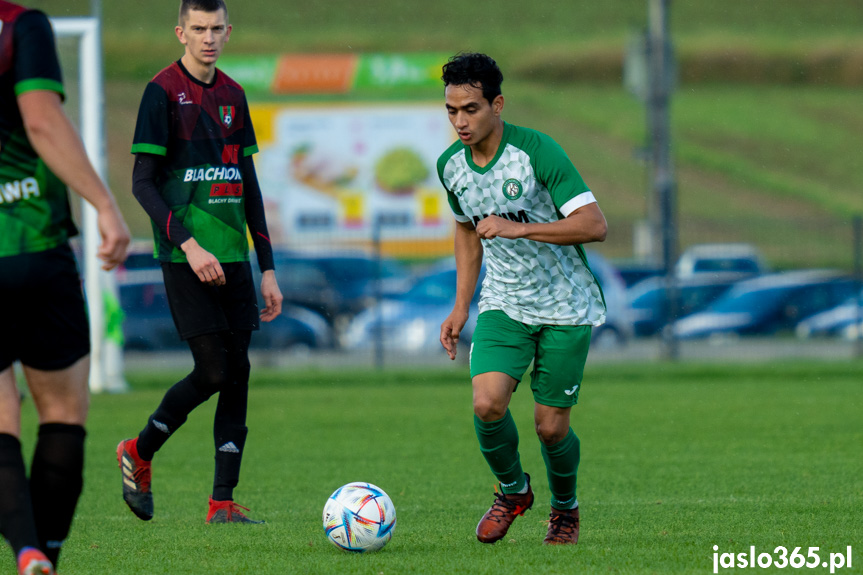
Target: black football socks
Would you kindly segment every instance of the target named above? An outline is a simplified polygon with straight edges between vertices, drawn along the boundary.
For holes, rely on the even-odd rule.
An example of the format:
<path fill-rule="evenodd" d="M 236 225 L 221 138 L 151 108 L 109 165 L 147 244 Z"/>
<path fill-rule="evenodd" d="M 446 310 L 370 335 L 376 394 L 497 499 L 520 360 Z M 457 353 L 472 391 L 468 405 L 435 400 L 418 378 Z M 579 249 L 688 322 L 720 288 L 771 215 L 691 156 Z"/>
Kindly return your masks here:
<path fill-rule="evenodd" d="M 39 541 L 34 519 L 30 493 L 20 442 L 16 437 L 8 434 L 0 434 L 0 492 L 0 530 L 11 546 L 16 556 L 25 547 L 39 547 Z"/>
<path fill-rule="evenodd" d="M 82 426 L 57 423 L 47 423 L 40 425 L 30 473 L 30 488 L 34 516 L 41 549 L 56 567 L 61 547 L 69 532 L 77 504 L 83 488 L 84 452 L 86 432 Z"/>

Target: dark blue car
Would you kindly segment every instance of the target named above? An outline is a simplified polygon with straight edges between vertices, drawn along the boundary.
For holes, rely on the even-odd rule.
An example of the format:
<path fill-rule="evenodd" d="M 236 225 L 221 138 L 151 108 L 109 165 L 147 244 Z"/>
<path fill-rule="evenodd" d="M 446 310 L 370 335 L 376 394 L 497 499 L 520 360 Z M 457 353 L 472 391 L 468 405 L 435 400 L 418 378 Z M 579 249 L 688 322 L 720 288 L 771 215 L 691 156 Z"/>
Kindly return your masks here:
<path fill-rule="evenodd" d="M 123 327 L 125 350 L 151 350 L 184 349 L 187 345 L 180 340 L 172 319 L 163 281 L 159 278 L 146 281 L 124 282 L 119 286 L 120 304 L 125 316 Z M 280 316 L 271 322 L 261 324 L 261 329 L 252 335 L 251 348 L 256 349 L 289 350 L 328 348 L 335 342 L 332 330 L 325 320 L 312 311 L 292 305 L 284 305 Z"/>
<path fill-rule="evenodd" d="M 681 338 L 696 338 L 753 335 L 767 335 L 793 331 L 799 322 L 817 313 L 835 306 L 844 301 L 855 292 L 855 283 L 852 277 L 836 271 L 826 270 L 804 270 L 769 274 L 752 279 L 741 281 L 703 311 L 693 314 L 674 323 L 674 334 Z"/>
<path fill-rule="evenodd" d="M 657 276 L 646 279 L 638 283 L 628 290 L 632 312 L 635 336 L 651 336 L 661 333 L 669 318 L 666 278 Z M 739 276 L 726 274 L 705 274 L 701 276 L 677 280 L 678 295 L 676 320 L 703 310 L 719 298 L 740 280 Z"/>
<path fill-rule="evenodd" d="M 322 316 L 340 333 L 351 318 L 374 303 L 378 295 L 385 296 L 404 291 L 409 282 L 408 274 L 398 262 L 389 258 L 383 258 L 379 261 L 374 257 L 361 252 L 309 253 L 280 251 L 274 254 L 277 280 L 286 303 L 304 307 L 316 312 Z"/>

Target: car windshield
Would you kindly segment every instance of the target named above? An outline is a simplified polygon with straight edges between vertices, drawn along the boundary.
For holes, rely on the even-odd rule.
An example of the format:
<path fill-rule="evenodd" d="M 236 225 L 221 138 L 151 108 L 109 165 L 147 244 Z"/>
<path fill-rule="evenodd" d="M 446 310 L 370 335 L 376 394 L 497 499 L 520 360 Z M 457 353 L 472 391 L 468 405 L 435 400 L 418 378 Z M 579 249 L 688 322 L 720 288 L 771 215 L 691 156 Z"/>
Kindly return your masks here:
<path fill-rule="evenodd" d="M 756 273 L 760 270 L 758 263 L 750 259 L 738 259 L 716 258 L 714 259 L 705 259 L 697 261 L 693 267 L 693 271 L 698 272 L 728 272 L 751 273 Z"/>
<path fill-rule="evenodd" d="M 631 305 L 636 308 L 654 308 L 664 301 L 665 297 L 665 290 L 661 287 L 651 287 L 649 290 L 638 293 L 634 293 Z"/>
<path fill-rule="evenodd" d="M 428 276 L 421 279 L 399 298 L 405 300 L 423 304 L 444 304 L 454 302 L 456 293 L 456 271 L 445 271 Z"/>
<path fill-rule="evenodd" d="M 341 258 L 323 259 L 318 262 L 320 266 L 331 280 L 337 282 L 350 282 L 370 280 L 375 278 L 377 272 L 375 259 L 349 258 Z M 380 273 L 382 278 L 394 277 L 399 275 L 398 265 L 391 261 L 381 260 Z"/>
<path fill-rule="evenodd" d="M 787 289 L 778 287 L 741 292 L 733 289 L 725 296 L 716 301 L 709 309 L 709 311 L 719 313 L 750 313 L 771 308 L 779 302 L 788 291 Z"/>

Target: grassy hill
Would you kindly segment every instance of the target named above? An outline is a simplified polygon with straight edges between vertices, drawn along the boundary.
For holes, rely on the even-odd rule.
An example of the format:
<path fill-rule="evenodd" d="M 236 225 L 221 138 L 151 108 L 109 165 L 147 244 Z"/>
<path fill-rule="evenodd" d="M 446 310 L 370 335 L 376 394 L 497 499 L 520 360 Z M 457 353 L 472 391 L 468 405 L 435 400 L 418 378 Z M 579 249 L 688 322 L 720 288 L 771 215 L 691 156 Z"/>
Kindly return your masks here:
<path fill-rule="evenodd" d="M 231 21 L 236 26 L 231 49 L 246 52 L 299 51 L 402 51 L 475 49 L 497 54 L 511 68 L 526 72 L 582 59 L 605 51 L 619 53 L 629 33 L 646 25 L 647 0 L 540 2 L 529 5 L 512 0 L 462 2 L 458 0 L 437 0 L 433 2 L 396 2 L 389 0 L 367 3 L 338 0 L 298 4 L 255 0 L 229 2 Z M 863 17 L 856 0 L 807 1 L 735 0 L 720 2 L 691 0 L 671 2 L 671 25 L 683 54 L 710 53 L 782 58 L 784 54 L 815 54 L 838 50 L 861 53 L 859 33 Z M 109 74 L 146 77 L 161 68 L 165 59 L 174 57 L 176 46 L 170 41 L 178 0 L 154 0 L 144 3 L 102 1 Z M 33 0 L 28 3 L 56 16 L 87 14 L 90 10 L 91 0 Z"/>
<path fill-rule="evenodd" d="M 863 212 L 863 174 L 856 158 L 863 145 L 863 121 L 859 115 L 859 87 L 863 82 L 863 13 L 855 0 L 726 1 L 695 0 L 672 3 L 671 26 L 680 63 L 680 84 L 672 105 L 674 153 L 677 167 L 682 245 L 703 241 L 753 241 L 764 248 L 775 265 L 851 265 L 850 216 Z M 467 3 L 454 1 L 357 3 L 344 0 L 296 4 L 234 0 L 229 6 L 234 29 L 228 53 L 441 51 L 480 50 L 493 54 L 506 72 L 507 120 L 550 132 L 565 148 L 597 195 L 612 228 L 602 251 L 617 258 L 632 255 L 633 225 L 646 215 L 649 180 L 637 153 L 646 138 L 643 106 L 623 89 L 619 73 L 628 36 L 647 22 L 647 0 L 581 1 L 525 4 L 508 1 Z M 182 52 L 172 33 L 178 1 L 156 0 L 147 3 L 103 2 L 110 179 L 138 237 L 148 237 L 149 225 L 129 194 L 131 159 L 128 153 L 138 103 L 145 81 Z M 89 0 L 41 0 L 28 3 L 57 17 L 89 13 Z"/>

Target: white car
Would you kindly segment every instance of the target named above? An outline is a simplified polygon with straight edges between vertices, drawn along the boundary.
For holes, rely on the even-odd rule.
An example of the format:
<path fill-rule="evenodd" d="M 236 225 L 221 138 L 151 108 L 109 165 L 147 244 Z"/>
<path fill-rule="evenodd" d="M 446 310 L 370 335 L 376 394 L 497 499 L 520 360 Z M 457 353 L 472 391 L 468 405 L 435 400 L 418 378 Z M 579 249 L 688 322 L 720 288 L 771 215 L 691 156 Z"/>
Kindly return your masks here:
<path fill-rule="evenodd" d="M 675 272 L 677 277 L 683 279 L 705 274 L 712 274 L 748 276 L 759 275 L 769 272 L 768 267 L 760 251 L 752 245 L 743 243 L 730 243 L 726 244 L 701 244 L 692 246 L 686 249 L 680 257 L 676 265 Z"/>

